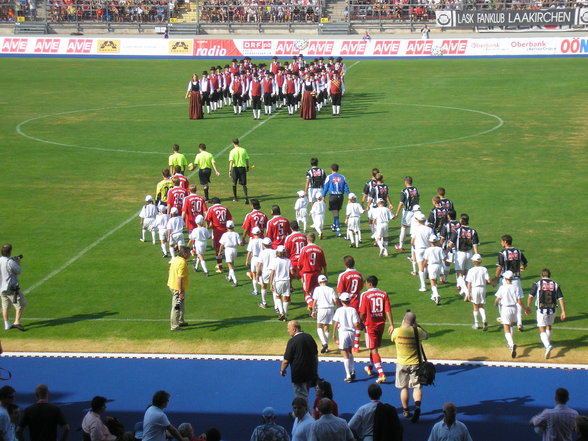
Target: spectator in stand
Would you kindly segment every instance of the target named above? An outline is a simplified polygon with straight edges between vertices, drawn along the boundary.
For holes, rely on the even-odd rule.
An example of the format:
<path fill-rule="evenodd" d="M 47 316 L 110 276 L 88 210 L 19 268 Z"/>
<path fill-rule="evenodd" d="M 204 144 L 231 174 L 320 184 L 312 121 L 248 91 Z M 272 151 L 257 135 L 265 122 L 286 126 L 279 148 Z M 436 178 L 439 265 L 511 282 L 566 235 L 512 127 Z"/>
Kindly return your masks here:
<path fill-rule="evenodd" d="M 343 419 L 333 415 L 333 406 L 332 401 L 327 398 L 324 398 L 319 401 L 318 409 L 321 415 L 319 419 L 314 422 L 310 428 L 310 441 L 354 441 L 355 439 L 346 421 Z"/>
<path fill-rule="evenodd" d="M 148 407 L 144 415 L 143 424 L 143 441 L 158 441 L 166 439 L 166 433 L 169 432 L 177 441 L 187 441 L 170 422 L 167 416 L 163 411 L 167 406 L 171 395 L 165 391 L 161 390 L 154 393 L 152 400 L 152 405 Z"/>
<path fill-rule="evenodd" d="M 69 426 L 61 409 L 56 405 L 49 403 L 49 393 L 47 385 L 43 384 L 39 384 L 35 390 L 36 403 L 26 408 L 24 412 L 18 428 L 19 438 L 23 436 L 25 428 L 29 427 L 29 437 L 31 441 L 57 441 L 58 426 L 61 428 L 61 434 L 60 441 L 66 441 L 69 435 L 70 430 Z"/>
<path fill-rule="evenodd" d="M 292 429 L 291 441 L 308 441 L 309 437 L 309 430 L 314 420 L 310 413 L 308 411 L 308 403 L 303 397 L 296 397 L 292 402 L 292 414 L 295 418 Z"/>
<path fill-rule="evenodd" d="M 555 400 L 556 406 L 552 409 L 545 409 L 540 413 L 532 418 L 528 424 L 534 426 L 536 433 L 542 436 L 542 441 L 550 441 L 554 440 L 563 441 L 573 441 L 575 436 L 576 418 L 579 416 L 577 411 L 568 407 L 567 403 L 569 400 L 569 393 L 567 389 L 563 388 L 558 388 L 555 392 Z"/>
<path fill-rule="evenodd" d="M 443 420 L 436 423 L 432 429 L 428 441 L 443 441 L 447 440 L 466 441 L 472 441 L 472 439 L 467 428 L 464 423 L 461 422 L 456 419 L 457 409 L 454 403 L 448 402 L 443 405 L 443 412 L 444 416 Z"/>
<path fill-rule="evenodd" d="M 81 427 L 85 437 L 89 437 L 90 441 L 114 441 L 118 438 L 115 435 L 111 434 L 107 427 L 101 418 L 102 414 L 105 412 L 107 399 L 101 396 L 95 396 L 92 400 L 91 405 L 91 409 L 83 419 Z"/>
<path fill-rule="evenodd" d="M 262 414 L 263 423 L 255 428 L 251 437 L 251 441 L 291 441 L 285 428 L 275 423 L 276 416 L 275 411 L 272 407 L 267 407 L 263 409 Z"/>
<path fill-rule="evenodd" d="M 316 397 L 313 406 L 313 411 L 312 415 L 314 419 L 320 419 L 320 414 L 318 406 L 322 398 L 327 398 L 331 401 L 333 409 L 332 410 L 333 415 L 338 416 L 338 407 L 337 403 L 333 399 L 333 393 L 331 384 L 327 380 L 319 379 L 316 386 L 315 391 Z"/>

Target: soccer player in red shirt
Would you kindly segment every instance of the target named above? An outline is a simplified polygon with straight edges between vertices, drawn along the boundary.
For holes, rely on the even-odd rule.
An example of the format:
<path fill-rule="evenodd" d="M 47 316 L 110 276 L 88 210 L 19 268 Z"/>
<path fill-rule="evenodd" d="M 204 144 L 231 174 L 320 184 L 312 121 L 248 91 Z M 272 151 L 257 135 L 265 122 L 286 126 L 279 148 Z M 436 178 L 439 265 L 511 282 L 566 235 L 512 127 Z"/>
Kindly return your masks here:
<path fill-rule="evenodd" d="M 217 273 L 223 273 L 222 262 L 222 256 L 219 252 L 220 243 L 219 242 L 222 235 L 227 231 L 226 224 L 226 220 L 232 220 L 233 218 L 227 207 L 221 205 L 219 198 L 215 197 L 211 199 L 213 204 L 207 211 L 205 220 L 206 220 L 208 228 L 212 228 L 212 243 L 215 250 L 215 257 L 217 262 L 216 269 Z"/>
<path fill-rule="evenodd" d="M 359 312 L 360 295 L 364 285 L 363 277 L 361 273 L 355 269 L 355 259 L 351 256 L 344 256 L 343 261 L 346 267 L 345 271 L 339 274 L 337 285 L 337 292 L 339 295 L 345 292 L 349 293 L 351 297 L 349 305 Z M 356 332 L 354 342 L 353 352 L 359 352 L 359 343 L 361 331 L 361 326 L 356 328 Z"/>
<path fill-rule="evenodd" d="M 250 201 L 252 208 L 251 212 L 246 215 L 242 226 L 243 231 L 242 239 L 244 243 L 247 237 L 253 237 L 252 230 L 254 227 L 258 227 L 262 231 L 259 237 L 263 238 L 265 230 L 267 225 L 268 219 L 267 215 L 261 211 L 261 207 L 260 203 L 258 199 L 251 199 Z"/>
<path fill-rule="evenodd" d="M 372 362 L 365 367 L 365 371 L 369 376 L 373 375 L 372 363 L 378 372 L 377 383 L 384 383 L 386 379 L 381 362 L 381 358 L 378 352 L 383 334 L 386 321 L 387 319 L 390 324 L 387 331 L 391 335 L 394 329 L 393 320 L 389 299 L 387 293 L 377 288 L 378 280 L 377 276 L 369 276 L 366 280 L 367 291 L 363 292 L 360 298 L 359 315 L 366 328 L 366 345 L 370 351 L 370 361 Z"/>
<path fill-rule="evenodd" d="M 182 210 L 182 217 L 189 232 L 191 232 L 196 226 L 195 218 L 199 215 L 204 216 L 207 210 L 207 206 L 205 200 L 202 196 L 196 194 L 197 188 L 195 184 L 190 187 L 190 194 L 184 198 Z"/>
<path fill-rule="evenodd" d="M 292 265 L 293 273 L 293 278 L 299 279 L 298 267 L 299 259 L 302 248 L 308 244 L 307 238 L 304 234 L 299 231 L 299 225 L 297 221 L 291 221 L 290 225 L 292 233 L 286 237 L 284 244 L 286 251 L 286 255 L 290 260 Z"/>
<path fill-rule="evenodd" d="M 272 248 L 276 249 L 278 245 L 284 245 L 285 239 L 287 235 L 291 233 L 291 230 L 289 222 L 285 217 L 281 216 L 281 211 L 279 205 L 272 205 L 272 217 L 267 223 L 267 229 L 266 236 L 272 239 Z"/>
<path fill-rule="evenodd" d="M 169 190 L 167 196 L 167 200 L 168 212 L 172 213 L 171 212 L 171 208 L 176 207 L 181 214 L 182 211 L 184 198 L 188 195 L 188 191 L 181 186 L 181 183 L 177 176 L 176 176 L 171 179 L 174 186 Z"/>
<path fill-rule="evenodd" d="M 186 191 L 190 191 L 189 190 L 190 185 L 188 179 L 183 175 L 181 166 L 177 165 L 175 166 L 174 167 L 174 175 L 172 175 L 172 180 L 174 178 L 173 177 L 177 177 L 180 181 L 180 186 L 184 188 Z"/>
<path fill-rule="evenodd" d="M 307 302 L 309 310 L 312 310 L 313 305 L 312 294 L 314 288 L 318 286 L 318 276 L 322 273 L 327 273 L 327 264 L 324 252 L 319 246 L 315 244 L 316 237 L 314 233 L 308 233 L 306 237 L 307 237 L 308 244 L 301 250 L 298 263 L 299 273 L 302 279 L 305 301 Z"/>

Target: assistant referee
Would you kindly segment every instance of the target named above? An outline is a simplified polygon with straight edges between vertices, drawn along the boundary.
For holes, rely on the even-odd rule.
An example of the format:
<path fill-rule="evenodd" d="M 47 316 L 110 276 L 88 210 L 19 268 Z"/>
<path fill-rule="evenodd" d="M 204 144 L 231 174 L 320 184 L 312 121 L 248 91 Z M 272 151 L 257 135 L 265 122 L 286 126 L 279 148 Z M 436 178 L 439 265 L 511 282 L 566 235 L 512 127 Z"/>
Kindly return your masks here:
<path fill-rule="evenodd" d="M 204 196 L 207 202 L 209 201 L 209 189 L 210 179 L 212 172 L 213 167 L 216 175 L 219 176 L 214 157 L 212 154 L 206 151 L 206 145 L 202 143 L 199 146 L 199 152 L 196 156 L 194 160 L 194 168 L 198 169 L 199 180 L 201 185 L 203 186 Z"/>
<path fill-rule="evenodd" d="M 239 146 L 239 139 L 237 138 L 232 140 L 233 147 L 229 155 L 229 176 L 231 177 L 233 184 L 232 188 L 233 192 L 233 201 L 238 201 L 237 196 L 237 182 L 242 185 L 245 198 L 245 204 L 248 205 L 249 203 L 247 187 L 247 173 L 250 169 L 249 156 L 246 150 Z"/>

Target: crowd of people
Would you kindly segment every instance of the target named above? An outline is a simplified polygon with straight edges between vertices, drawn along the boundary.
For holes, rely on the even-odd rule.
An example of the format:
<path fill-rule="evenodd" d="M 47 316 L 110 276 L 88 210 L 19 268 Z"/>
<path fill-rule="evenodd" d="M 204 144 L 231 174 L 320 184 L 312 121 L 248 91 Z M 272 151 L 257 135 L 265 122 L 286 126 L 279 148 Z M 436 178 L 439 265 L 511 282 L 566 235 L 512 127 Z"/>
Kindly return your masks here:
<path fill-rule="evenodd" d="M 213 66 L 207 71 L 203 71 L 201 77 L 194 73 L 187 86 L 185 97 L 189 102 L 189 118 L 195 120 L 219 111 L 224 107 L 231 108 L 234 115 L 241 115 L 251 108 L 253 119 L 261 119 L 261 110 L 263 104 L 264 116 L 272 115 L 276 110 L 285 108 L 290 116 L 299 112 L 301 118 L 308 120 L 315 119 L 317 114 L 330 102 L 333 116 L 339 116 L 341 112 L 341 103 L 345 90 L 344 80 L 346 72 L 346 67 L 341 57 L 329 57 L 328 61 L 321 57 L 308 62 L 302 54 L 293 57 L 292 61 L 282 63 L 275 55 L 269 65 L 252 63 L 248 56 L 241 60 L 234 59 L 224 66 Z"/>
<path fill-rule="evenodd" d="M 200 7 L 200 21 L 206 23 L 311 23 L 317 23 L 321 16 L 322 7 L 320 2 L 315 2 L 311 0 L 275 0 L 268 2 L 261 0 L 244 1 L 238 0 L 206 0 Z"/>
<path fill-rule="evenodd" d="M 209 428 L 198 436 L 191 423 L 186 421 L 174 426 L 165 411 L 171 399 L 171 395 L 163 389 L 155 392 L 141 419 L 129 430 L 115 417 L 106 415 L 108 398 L 94 395 L 87 412 L 81 421 L 68 421 L 61 407 L 50 402 L 49 387 L 41 383 L 34 390 L 35 403 L 21 410 L 15 400 L 16 389 L 8 385 L 0 388 L 0 438 L 4 441 L 67 441 L 72 438 L 71 426 L 80 428 L 83 441 L 159 441 L 169 439 L 180 441 L 221 441 L 221 431 L 215 427 Z M 290 431 L 277 423 L 277 412 L 271 407 L 264 408 L 261 413 L 262 423 L 253 429 L 249 438 L 253 441 L 403 441 L 404 429 L 397 414 L 395 407 L 382 401 L 383 389 L 376 383 L 369 384 L 367 388 L 368 402 L 358 408 L 349 421 L 339 417 L 339 408 L 333 397 L 333 392 L 329 381 L 319 379 L 316 386 L 316 397 L 312 406 L 306 397 L 295 396 L 291 403 L 292 409 L 290 415 L 293 421 Z M 555 407 L 543 410 L 528 422 L 544 441 L 588 441 L 588 417 L 579 415 L 577 411 L 567 405 L 570 395 L 567 389 L 559 388 L 555 390 Z M 457 406 L 452 402 L 446 402 L 442 409 L 442 419 L 433 424 L 427 441 L 472 441 L 467 425 L 457 419 Z"/>

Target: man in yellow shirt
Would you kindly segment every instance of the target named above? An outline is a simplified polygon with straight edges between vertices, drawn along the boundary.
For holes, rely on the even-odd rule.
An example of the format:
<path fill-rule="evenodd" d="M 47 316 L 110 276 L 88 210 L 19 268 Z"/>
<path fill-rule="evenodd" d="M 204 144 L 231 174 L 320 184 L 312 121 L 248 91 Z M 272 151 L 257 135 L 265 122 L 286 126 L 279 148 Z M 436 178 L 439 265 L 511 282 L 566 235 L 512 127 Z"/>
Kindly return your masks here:
<path fill-rule="evenodd" d="M 246 150 L 239 146 L 239 139 L 236 138 L 232 140 L 233 147 L 229 155 L 229 176 L 231 177 L 233 184 L 233 194 L 234 196 L 233 201 L 237 201 L 237 194 L 236 190 L 237 186 L 237 182 L 243 186 L 243 190 L 245 197 L 245 204 L 248 205 L 249 203 L 247 187 L 247 173 L 250 169 L 249 156 Z"/>
<path fill-rule="evenodd" d="M 412 312 L 408 311 L 405 315 L 402 322 L 401 327 L 395 328 L 390 339 L 395 343 L 397 357 L 396 378 L 396 388 L 401 389 L 400 394 L 400 398 L 403 409 L 403 415 L 406 419 L 412 417 L 412 422 L 415 423 L 419 421 L 421 410 L 422 392 L 420 384 L 418 380 L 417 371 L 419 360 L 415 335 L 415 328 L 418 333 L 419 342 L 428 338 L 428 333 L 421 328 L 416 322 L 416 315 Z M 409 389 L 413 389 L 413 398 L 415 406 L 414 414 L 412 416 L 409 410 Z"/>
<path fill-rule="evenodd" d="M 195 157 L 193 167 L 189 170 L 198 169 L 200 183 L 203 187 L 204 191 L 204 196 L 207 202 L 209 202 L 209 190 L 210 178 L 212 173 L 212 169 L 214 169 L 216 176 L 219 176 L 214 157 L 212 154 L 206 151 L 206 145 L 202 143 L 199 146 L 199 153 Z"/>
<path fill-rule="evenodd" d="M 187 261 L 190 255 L 190 249 L 185 246 L 181 246 L 177 255 L 173 259 L 170 266 L 167 285 L 172 294 L 172 303 L 170 319 L 171 321 L 171 331 L 183 331 L 182 327 L 189 325 L 184 320 L 185 292 L 189 286 L 189 273 Z"/>
<path fill-rule="evenodd" d="M 185 173 L 188 164 L 186 158 L 183 154 L 179 153 L 180 147 L 178 144 L 173 144 L 172 149 L 173 153 L 169 157 L 168 163 L 170 170 L 175 170 L 175 166 L 180 166 L 182 174 Z"/>

